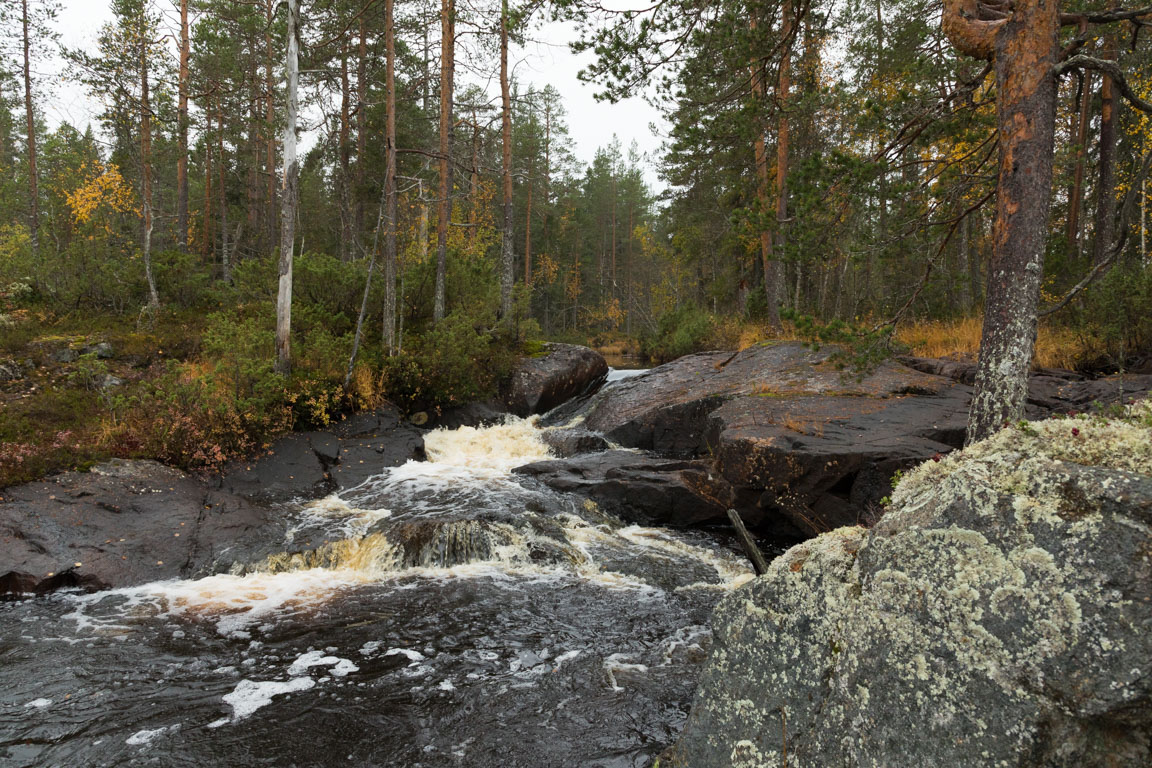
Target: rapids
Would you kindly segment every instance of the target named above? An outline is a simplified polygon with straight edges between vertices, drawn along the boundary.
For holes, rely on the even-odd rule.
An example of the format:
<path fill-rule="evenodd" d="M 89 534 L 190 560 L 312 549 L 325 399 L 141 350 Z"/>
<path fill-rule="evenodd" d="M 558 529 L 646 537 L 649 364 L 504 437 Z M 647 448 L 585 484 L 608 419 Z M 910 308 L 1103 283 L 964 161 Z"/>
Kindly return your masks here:
<path fill-rule="evenodd" d="M 439 766 L 603 766 L 644 766 L 676 737 L 683 722 L 709 641 L 708 616 L 719 595 L 751 574 L 725 535 L 627 526 L 577 497 L 565 496 L 509 472 L 517 466 L 549 457 L 534 421 L 511 419 L 492 428 L 429 432 L 425 440 L 428 460 L 386 470 L 341 495 L 282 507 L 291 524 L 281 553 L 228 574 L 96 593 L 64 594 L 0 606 L 0 764 L 7 766 Z"/>

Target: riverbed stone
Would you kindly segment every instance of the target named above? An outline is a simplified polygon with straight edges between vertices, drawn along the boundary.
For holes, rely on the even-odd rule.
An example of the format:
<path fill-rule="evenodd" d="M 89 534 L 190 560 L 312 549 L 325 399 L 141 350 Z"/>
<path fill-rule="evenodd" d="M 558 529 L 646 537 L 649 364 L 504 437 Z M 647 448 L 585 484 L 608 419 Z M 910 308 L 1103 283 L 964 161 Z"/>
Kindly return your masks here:
<path fill-rule="evenodd" d="M 603 383 L 608 373 L 607 363 L 599 353 L 586 347 L 571 344 L 547 343 L 539 356 L 521 358 L 504 388 L 503 399 L 509 411 L 521 417 L 544 413 L 572 399 L 592 391 Z"/>
<path fill-rule="evenodd" d="M 609 450 L 612 444 L 601 434 L 584 429 L 576 428 L 542 429 L 541 438 L 549 447 L 554 455 L 560 458 L 568 458 L 583 454 Z"/>
<path fill-rule="evenodd" d="M 784 766 L 813 766 L 1066 766 L 1136 768 L 1152 764 L 1152 470 L 1152 406 L 1141 403 L 1120 420 L 1089 418 L 1047 421 L 1012 429 L 911 471 L 894 491 L 889 511 L 874 528 L 842 527 L 793 548 L 772 563 L 767 573 L 723 599 L 714 615 L 715 642 L 686 729 L 659 765 L 698 768 Z"/>
<path fill-rule="evenodd" d="M 51 478 L 5 490 L 0 501 L 0 593 L 11 595 L 43 594 L 63 587 L 90 590 L 136 585 L 170 578 L 193 578 L 223 571 L 268 555 L 283 540 L 284 528 L 273 513 L 236 495 L 209 488 L 190 475 L 152 461 L 114 461 L 94 466 L 90 472 L 68 472 Z"/>

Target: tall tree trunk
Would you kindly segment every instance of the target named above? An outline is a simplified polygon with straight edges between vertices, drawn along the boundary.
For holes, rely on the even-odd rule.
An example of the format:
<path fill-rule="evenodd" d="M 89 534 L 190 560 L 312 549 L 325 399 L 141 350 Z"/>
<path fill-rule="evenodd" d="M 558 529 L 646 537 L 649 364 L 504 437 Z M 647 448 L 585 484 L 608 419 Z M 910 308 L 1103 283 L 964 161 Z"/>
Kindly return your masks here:
<path fill-rule="evenodd" d="M 1052 186 L 1054 137 L 1057 89 L 1053 69 L 1058 55 L 1058 0 L 1018 0 L 1008 19 L 998 23 L 978 21 L 972 0 L 945 0 L 944 30 L 955 47 L 964 53 L 993 60 L 997 83 L 997 119 L 1000 140 L 996 213 L 980 352 L 966 442 L 979 441 L 1022 417 L 1027 393 L 1028 373 L 1034 349 L 1037 324 L 1037 305 L 1043 269 L 1044 245 Z"/>
<path fill-rule="evenodd" d="M 287 116 L 283 139 L 284 173 L 281 194 L 281 225 L 276 334 L 276 370 L 282 374 L 289 374 L 291 366 L 290 344 L 294 234 L 297 199 L 298 168 L 296 138 L 297 116 L 298 40 L 299 0 L 287 0 L 288 13 L 286 47 Z"/>
<path fill-rule="evenodd" d="M 390 355 L 395 353 L 397 344 L 396 323 L 397 310 L 396 281 L 398 266 L 397 239 L 398 213 L 396 170 L 396 112 L 394 0 L 385 0 L 386 88 L 386 159 L 385 182 L 386 208 L 385 251 L 384 267 L 385 291 L 383 333 L 384 346 Z"/>
<path fill-rule="evenodd" d="M 22 0 L 23 54 L 23 65 L 27 146 L 29 173 L 29 186 L 30 208 L 29 226 L 33 251 L 38 251 L 39 237 L 39 211 L 36 137 L 31 85 L 30 60 L 30 42 L 28 0 Z"/>
<path fill-rule="evenodd" d="M 265 240 L 269 247 L 276 241 L 276 223 L 279 217 L 276 190 L 277 167 L 276 154 L 276 110 L 275 51 L 271 31 L 274 20 L 274 0 L 266 0 L 265 10 L 266 14 L 265 41 L 266 145 L 265 149 L 266 179 L 266 225 Z"/>
<path fill-rule="evenodd" d="M 786 242 L 787 200 L 790 147 L 790 123 L 788 113 L 790 106 L 791 74 L 791 38 L 794 33 L 794 24 L 792 0 L 784 0 L 782 8 L 781 57 L 778 69 L 778 79 L 776 93 L 777 113 L 776 208 L 776 245 L 781 248 Z M 799 311 L 800 293 L 800 268 L 797 262 L 797 277 L 795 301 L 795 309 Z"/>
<path fill-rule="evenodd" d="M 440 99 L 439 180 L 439 204 L 437 228 L 437 256 L 435 277 L 433 318 L 437 323 L 444 318 L 446 310 L 446 283 L 448 232 L 452 206 L 451 197 L 453 190 L 452 176 L 453 168 L 451 157 L 454 130 L 453 115 L 454 39 L 454 23 L 455 7 L 454 0 L 441 0 L 441 23 L 442 41 Z"/>
<path fill-rule="evenodd" d="M 201 229 L 202 234 L 201 243 L 201 255 L 204 260 L 214 259 L 213 250 L 214 239 L 212 233 L 212 188 L 213 182 L 212 143 L 211 139 L 212 129 L 212 122 L 211 99 L 206 102 L 205 113 L 205 128 L 204 137 L 205 159 L 203 218 Z"/>
<path fill-rule="evenodd" d="M 151 244 L 153 227 L 152 198 L 151 131 L 151 113 L 149 89 L 149 42 L 147 35 L 146 19 L 142 11 L 139 31 L 141 86 L 141 147 L 142 181 L 143 237 L 143 258 L 149 295 L 149 309 L 154 312 L 159 306 L 159 300 L 152 270 L 151 255 Z"/>
<path fill-rule="evenodd" d="M 508 23 L 508 0 L 502 0 L 501 13 L 500 52 L 501 62 L 500 78 L 502 102 L 502 129 L 503 229 L 501 254 L 500 303 L 500 316 L 507 322 L 511 322 L 512 316 L 514 275 L 513 220 L 513 208 L 511 113 L 510 89 L 508 65 Z"/>
<path fill-rule="evenodd" d="M 1066 242 L 1069 256 L 1078 257 L 1080 252 L 1080 225 L 1079 220 L 1083 194 L 1083 185 L 1085 170 L 1085 160 L 1092 88 L 1092 72 L 1084 71 L 1081 86 L 1076 133 L 1077 147 L 1073 181 L 1069 194 L 1069 210 L 1066 231 Z"/>
<path fill-rule="evenodd" d="M 217 122 L 220 129 L 217 134 L 217 158 L 218 188 L 221 255 L 221 279 L 227 283 L 231 282 L 233 248 L 229 244 L 229 227 L 227 189 L 226 166 L 223 132 L 224 118 L 222 108 L 217 112 Z"/>
<path fill-rule="evenodd" d="M 1118 103 L 1115 98 L 1115 87 L 1112 79 L 1108 74 L 1102 73 L 1101 96 L 1101 120 L 1100 125 L 1097 197 L 1094 226 L 1095 234 L 1093 252 L 1093 263 L 1099 264 L 1107 260 L 1113 240 L 1116 206 L 1116 192 L 1115 169 L 1117 138 L 1116 134 Z M 1114 61 L 1118 56 L 1115 33 L 1110 30 L 1104 33 L 1105 47 L 1103 58 Z"/>
<path fill-rule="evenodd" d="M 766 137 L 766 125 L 759 117 L 755 121 L 754 158 L 756 168 L 758 212 L 762 222 L 759 234 L 763 267 L 767 315 L 767 321 L 773 330 L 779 331 L 781 327 L 779 308 L 782 275 L 779 261 L 774 258 L 772 231 L 762 223 L 771 208 L 771 172 L 769 167 Z M 767 102 L 762 61 L 754 60 L 750 65 L 751 89 L 756 111 L 760 112 L 766 109 Z M 758 25 L 754 15 L 749 22 L 754 36 Z"/>
<path fill-rule="evenodd" d="M 183 252 L 188 248 L 189 232 L 188 143 L 188 100 L 189 68 L 188 64 L 190 48 L 188 13 L 188 0 L 180 0 L 180 46 L 178 92 L 178 147 L 177 170 L 177 245 Z"/>
<path fill-rule="evenodd" d="M 359 25 L 359 43 L 357 69 L 357 133 L 355 187 L 354 199 L 355 203 L 354 228 L 358 243 L 364 235 L 365 203 L 365 186 L 367 123 L 367 22 L 362 15 Z"/>
<path fill-rule="evenodd" d="M 347 42 L 341 44 L 341 106 L 339 132 L 338 136 L 339 142 L 339 195 L 341 226 L 340 251 L 341 259 L 348 262 L 356 253 L 353 240 L 353 216 L 350 186 L 351 182 L 350 145 L 351 118 L 350 105 L 351 94 L 348 65 Z"/>
<path fill-rule="evenodd" d="M 524 257 L 524 283 L 526 287 L 530 287 L 533 281 L 532 270 L 532 219 L 534 176 L 534 158 L 529 170 L 527 185 Z"/>

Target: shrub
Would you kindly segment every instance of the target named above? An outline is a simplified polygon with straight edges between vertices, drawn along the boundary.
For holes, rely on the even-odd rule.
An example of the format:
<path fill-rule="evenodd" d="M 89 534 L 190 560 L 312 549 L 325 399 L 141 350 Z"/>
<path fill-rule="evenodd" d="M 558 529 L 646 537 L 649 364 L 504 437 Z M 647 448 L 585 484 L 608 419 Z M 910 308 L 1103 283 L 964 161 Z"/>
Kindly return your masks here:
<path fill-rule="evenodd" d="M 662 362 L 707 349 L 712 343 L 715 324 L 709 315 L 695 305 L 686 304 L 660 316 L 655 334 L 641 338 L 641 353 L 647 357 Z"/>

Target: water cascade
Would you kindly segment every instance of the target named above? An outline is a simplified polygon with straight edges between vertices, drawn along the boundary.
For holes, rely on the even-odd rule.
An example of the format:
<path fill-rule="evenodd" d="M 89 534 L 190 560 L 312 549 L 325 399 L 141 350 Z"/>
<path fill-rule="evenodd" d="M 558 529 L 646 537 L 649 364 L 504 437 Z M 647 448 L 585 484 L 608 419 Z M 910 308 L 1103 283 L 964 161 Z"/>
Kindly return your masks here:
<path fill-rule="evenodd" d="M 213 577 L 153 584 L 86 595 L 69 593 L 0 607 L 0 764 L 18 766 L 158 764 L 466 766 L 640 766 L 673 740 L 683 721 L 708 640 L 707 616 L 721 593 L 751 576 L 728 540 L 705 532 L 644 528 L 617 521 L 582 499 L 558 493 L 511 473 L 512 468 L 549 457 L 535 422 L 513 418 L 498 426 L 430 432 L 426 437 L 427 460 L 386 470 L 338 496 L 283 506 L 291 525 L 281 552 Z"/>

